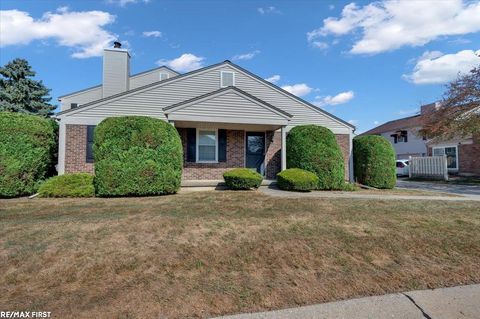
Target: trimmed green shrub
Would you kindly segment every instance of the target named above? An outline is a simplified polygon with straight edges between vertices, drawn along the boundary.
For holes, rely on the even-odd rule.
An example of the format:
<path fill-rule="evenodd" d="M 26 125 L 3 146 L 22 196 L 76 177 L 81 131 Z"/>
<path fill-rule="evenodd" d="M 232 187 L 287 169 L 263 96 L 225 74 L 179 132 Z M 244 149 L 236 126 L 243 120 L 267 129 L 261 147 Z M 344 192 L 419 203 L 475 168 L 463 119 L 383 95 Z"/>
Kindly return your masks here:
<path fill-rule="evenodd" d="M 40 197 L 95 197 L 95 191 L 93 183 L 94 176 L 90 174 L 86 173 L 76 173 L 74 174 L 68 174 L 56 176 L 47 179 L 44 183 L 40 185 L 38 192 Z"/>
<path fill-rule="evenodd" d="M 226 172 L 223 175 L 226 184 L 229 189 L 236 190 L 247 190 L 253 188 L 257 188 L 260 186 L 263 179 L 262 175 L 251 169 L 247 168 L 237 168 Z"/>
<path fill-rule="evenodd" d="M 390 142 L 381 136 L 371 135 L 365 135 L 367 136 L 356 137 L 353 141 L 354 169 L 356 181 L 362 184 L 377 188 L 386 189 L 394 188 L 396 181 L 396 167 L 395 152 Z"/>
<path fill-rule="evenodd" d="M 340 148 L 336 141 L 335 135 L 328 129 L 324 127 L 313 125 L 295 126 L 289 133 L 287 137 L 287 168 L 298 168 L 309 171 L 316 174 L 318 178 L 318 183 L 317 188 L 329 190 L 334 189 L 342 189 L 344 182 L 344 162 L 342 153 Z"/>
<path fill-rule="evenodd" d="M 96 194 L 100 196 L 140 196 L 176 193 L 180 186 L 182 173 L 183 159 L 183 150 L 179 134 L 173 126 L 162 120 L 148 117 L 134 116 L 106 118 L 95 128 L 94 143 L 95 175 L 94 182 Z"/>
<path fill-rule="evenodd" d="M 300 169 L 296 168 L 291 168 L 283 171 L 277 174 L 277 179 L 278 187 L 283 190 L 302 191 L 310 191 L 316 189 L 318 184 L 318 177 L 314 173 Z"/>
<path fill-rule="evenodd" d="M 5 112 L 0 112 L 0 197 L 12 197 L 31 194 L 36 192 L 40 183 L 45 177 L 51 166 L 52 162 L 53 154 L 55 150 L 55 123 L 51 120 L 43 117 L 21 113 Z"/>
<path fill-rule="evenodd" d="M 359 190 L 359 188 L 356 184 L 352 183 L 345 183 L 342 189 L 344 191 L 355 191 Z"/>

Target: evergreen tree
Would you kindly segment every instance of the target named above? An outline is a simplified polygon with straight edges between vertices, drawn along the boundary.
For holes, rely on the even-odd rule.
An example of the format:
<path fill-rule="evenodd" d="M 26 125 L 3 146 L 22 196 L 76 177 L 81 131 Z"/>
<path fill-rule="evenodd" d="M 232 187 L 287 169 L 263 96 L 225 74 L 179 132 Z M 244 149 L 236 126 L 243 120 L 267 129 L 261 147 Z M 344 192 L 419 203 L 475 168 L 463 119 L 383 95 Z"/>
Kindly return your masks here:
<path fill-rule="evenodd" d="M 19 112 L 37 114 L 45 116 L 51 115 L 56 106 L 50 104 L 51 97 L 49 95 L 50 89 L 46 88 L 42 82 L 32 79 L 36 73 L 32 69 L 27 60 L 17 58 L 12 61 L 8 62 L 4 67 L 0 67 L 0 111 L 4 111 Z"/>

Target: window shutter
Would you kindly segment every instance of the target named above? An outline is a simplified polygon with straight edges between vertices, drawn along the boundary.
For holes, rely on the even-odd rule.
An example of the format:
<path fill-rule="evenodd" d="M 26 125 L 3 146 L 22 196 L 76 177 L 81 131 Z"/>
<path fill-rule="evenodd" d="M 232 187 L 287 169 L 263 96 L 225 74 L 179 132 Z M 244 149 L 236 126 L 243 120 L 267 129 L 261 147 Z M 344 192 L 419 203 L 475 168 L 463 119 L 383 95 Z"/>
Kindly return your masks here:
<path fill-rule="evenodd" d="M 227 156 L 227 130 L 223 129 L 219 129 L 218 132 L 218 161 L 221 162 L 226 162 Z"/>
<path fill-rule="evenodd" d="M 187 128 L 187 162 L 195 162 L 196 160 L 196 128 Z"/>
<path fill-rule="evenodd" d="M 87 128 L 86 147 L 86 162 L 89 163 L 93 163 L 94 161 L 93 149 L 94 139 L 94 134 L 95 126 L 93 125 L 88 125 Z"/>

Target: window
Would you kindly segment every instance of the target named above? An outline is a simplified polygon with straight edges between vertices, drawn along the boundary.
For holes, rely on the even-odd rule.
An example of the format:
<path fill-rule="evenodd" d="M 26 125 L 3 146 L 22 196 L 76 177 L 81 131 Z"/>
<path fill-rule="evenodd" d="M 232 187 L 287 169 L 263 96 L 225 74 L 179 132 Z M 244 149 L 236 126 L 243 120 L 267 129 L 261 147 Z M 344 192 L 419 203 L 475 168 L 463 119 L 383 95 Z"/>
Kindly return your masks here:
<path fill-rule="evenodd" d="M 398 140 L 399 144 L 401 142 L 406 142 L 404 143 L 408 142 L 408 132 L 406 131 L 401 131 L 399 137 L 398 135 Z"/>
<path fill-rule="evenodd" d="M 169 78 L 169 74 L 167 73 L 163 73 L 163 72 L 159 74 L 160 80 L 161 81 L 165 80 Z"/>
<path fill-rule="evenodd" d="M 89 163 L 93 163 L 94 161 L 93 151 L 94 133 L 95 126 L 93 125 L 88 125 L 87 128 L 86 148 L 86 162 Z"/>
<path fill-rule="evenodd" d="M 235 76 L 234 72 L 221 71 L 221 87 L 224 88 L 222 87 L 234 86 L 235 84 Z"/>
<path fill-rule="evenodd" d="M 393 138 L 394 142 L 394 144 L 402 142 L 408 142 L 408 132 L 406 131 L 398 131 L 394 133 L 396 134 L 389 135 Z"/>
<path fill-rule="evenodd" d="M 75 109 L 74 108 L 78 107 L 78 104 L 76 103 L 71 103 L 70 107 L 71 105 L 71 109 Z"/>
<path fill-rule="evenodd" d="M 197 130 L 197 162 L 217 162 L 218 160 L 217 156 L 218 152 L 217 150 L 218 146 L 217 131 L 215 130 Z"/>
<path fill-rule="evenodd" d="M 447 159 L 447 168 L 450 169 L 454 170 L 458 169 L 457 162 L 458 164 L 458 153 L 457 146 L 449 146 L 445 147 L 437 147 L 433 148 L 433 155 L 436 156 L 441 156 L 446 155 Z"/>
<path fill-rule="evenodd" d="M 399 168 L 404 168 L 405 166 L 405 164 L 399 161 L 396 162 L 396 167 Z"/>

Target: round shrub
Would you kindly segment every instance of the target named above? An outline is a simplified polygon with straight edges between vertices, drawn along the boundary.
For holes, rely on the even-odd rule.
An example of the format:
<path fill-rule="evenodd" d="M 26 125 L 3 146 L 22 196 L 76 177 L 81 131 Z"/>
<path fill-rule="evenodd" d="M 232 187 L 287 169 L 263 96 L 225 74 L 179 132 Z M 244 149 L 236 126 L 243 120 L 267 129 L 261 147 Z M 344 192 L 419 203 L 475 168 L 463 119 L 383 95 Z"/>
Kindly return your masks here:
<path fill-rule="evenodd" d="M 37 189 L 39 184 L 45 177 L 51 166 L 53 155 L 55 151 L 55 124 L 52 120 L 41 117 L 37 115 L 31 115 L 22 113 L 0 112 L 0 197 L 12 197 L 33 194 Z"/>
<path fill-rule="evenodd" d="M 289 133 L 287 137 L 287 166 L 290 168 L 298 168 L 312 172 L 318 177 L 317 189 L 342 189 L 344 182 L 344 162 L 342 153 L 340 148 L 336 141 L 335 135 L 327 128 L 314 125 L 295 126 Z"/>
<path fill-rule="evenodd" d="M 362 184 L 383 189 L 390 189 L 394 187 L 396 183 L 396 169 L 395 152 L 390 142 L 381 136 L 371 135 L 365 135 L 367 136 L 356 137 L 353 141 L 354 169 L 356 181 Z"/>
<path fill-rule="evenodd" d="M 247 168 L 236 168 L 238 169 L 233 169 L 224 173 L 223 176 L 226 184 L 229 189 L 236 190 L 247 190 L 253 188 L 257 188 L 260 186 L 263 179 L 262 175 L 251 169 Z"/>
<path fill-rule="evenodd" d="M 86 173 L 76 173 L 74 174 L 68 174 L 56 176 L 50 178 L 40 185 L 38 192 L 40 197 L 95 197 L 95 192 L 93 182 L 94 176 L 90 174 Z"/>
<path fill-rule="evenodd" d="M 100 196 L 139 196 L 169 194 L 174 193 L 179 189 L 181 181 L 183 160 L 183 150 L 179 134 L 173 126 L 162 120 L 148 117 L 134 116 L 106 118 L 95 128 L 94 144 L 93 148 L 95 163 L 95 175 L 94 182 L 96 194 Z"/>
<path fill-rule="evenodd" d="M 318 184 L 318 177 L 314 173 L 300 169 L 296 168 L 291 168 L 283 171 L 277 174 L 277 183 L 279 188 L 284 190 L 301 191 L 310 191 L 316 189 Z"/>

